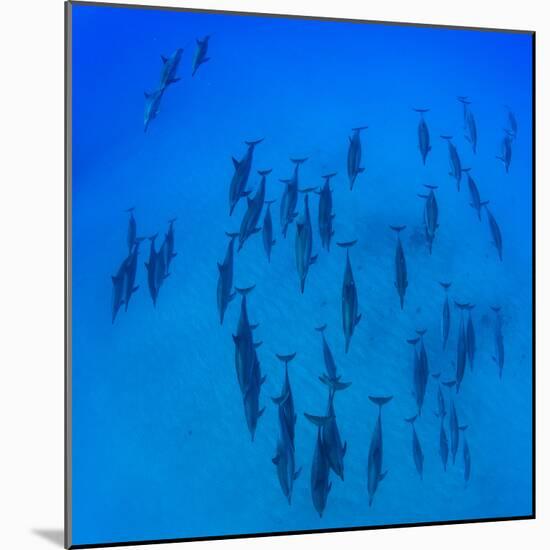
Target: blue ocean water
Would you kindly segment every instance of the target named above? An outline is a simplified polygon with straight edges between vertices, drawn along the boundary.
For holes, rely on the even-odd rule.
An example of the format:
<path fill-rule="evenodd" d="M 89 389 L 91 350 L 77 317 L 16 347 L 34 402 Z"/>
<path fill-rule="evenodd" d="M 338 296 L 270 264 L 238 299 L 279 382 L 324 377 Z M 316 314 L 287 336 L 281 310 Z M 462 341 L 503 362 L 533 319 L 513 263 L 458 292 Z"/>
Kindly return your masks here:
<path fill-rule="evenodd" d="M 72 204 L 73 544 L 207 536 L 530 515 L 532 511 L 532 289 L 531 36 L 522 34 L 74 5 L 72 9 L 72 99 L 73 143 Z M 266 179 L 266 200 L 271 200 L 275 244 L 268 264 L 260 232 L 251 236 L 234 258 L 234 287 L 254 287 L 245 301 L 255 340 L 263 342 L 255 351 L 266 382 L 260 386 L 259 407 L 265 407 L 252 442 L 235 369 L 235 341 L 242 297 L 230 301 L 221 326 L 216 300 L 219 272 L 229 241 L 224 232 L 238 232 L 248 201 L 243 196 L 230 217 L 228 195 L 237 160 L 246 156 L 246 141 L 264 139 L 255 148 L 247 187 L 253 198 L 259 185 L 258 170 L 273 169 Z M 322 324 L 342 381 L 352 384 L 334 396 L 334 410 L 342 441 L 347 443 L 344 481 L 330 471 L 331 488 L 322 518 L 312 504 L 310 477 L 318 430 L 303 414 L 326 415 L 328 388 L 318 379 L 325 371 L 321 334 L 313 329 Z M 302 295 L 295 257 L 297 222 L 302 222 L 305 194 L 299 193 L 296 219 L 282 237 L 279 212 L 283 190 L 295 167 L 289 158 L 309 157 L 299 168 L 299 188 L 321 187 L 323 174 L 338 172 L 331 182 L 334 216 L 330 253 L 321 247 L 318 225 L 319 195 L 308 193 L 315 261 L 310 267 Z M 138 237 L 157 236 L 158 250 L 174 217 L 175 252 L 154 307 L 148 287 L 149 240 L 139 246 L 135 293 L 112 323 L 113 277 L 128 254 L 127 235 L 130 206 L 134 208 Z M 275 354 L 297 354 L 287 367 L 296 413 L 294 453 L 298 475 L 288 504 L 273 464 L 280 432 L 278 407 L 270 398 L 280 395 L 286 370 Z M 422 410 L 414 425 L 424 458 L 422 480 L 413 459 L 411 426 L 403 420 L 418 413 L 413 381 L 414 349 L 408 342 L 420 328 L 427 331 L 423 338 L 430 375 Z M 358 239 L 349 252 L 361 315 L 346 354 L 342 319 L 342 287 L 347 252 L 335 243 Z M 458 392 L 439 383 L 456 379 L 461 313 L 453 301 L 470 304 L 477 346 L 473 370 L 468 365 Z M 179 48 L 184 49 L 176 81 L 165 88 L 157 115 L 144 133 L 145 93 L 157 90 L 163 61 Z M 394 396 L 382 409 L 382 478 L 369 507 L 368 478 L 369 449 L 377 427 L 378 409 L 368 396 Z M 442 422 L 451 447 L 451 401 L 460 427 L 457 455 L 444 470 L 440 453 L 439 387 L 447 410 Z M 388 226 L 406 225 L 400 235 L 409 277 L 402 311 L 395 283 L 396 234 Z M 434 185 L 439 215 L 431 256 L 428 251 L 424 226 L 425 184 Z M 470 204 L 469 173 L 502 232 L 502 262 L 497 251 L 484 207 L 479 218 Z M 351 191 L 346 166 L 353 128 L 361 126 L 362 168 Z M 449 148 L 439 135 L 452 135 L 463 168 L 460 193 L 449 171 Z M 423 165 L 418 139 L 419 114 L 412 108 L 424 108 L 432 146 Z M 441 323 L 445 292 L 438 282 L 450 282 L 450 335 L 445 351 L 442 346 Z M 456 96 L 467 96 L 477 130 L 476 155 L 465 127 L 464 106 Z M 210 34 L 207 61 L 191 76 L 196 40 Z M 494 359 L 497 319 L 501 321 L 505 363 L 501 379 Z M 507 135 L 513 152 L 508 173 L 499 157 Z M 465 481 L 464 441 L 470 451 L 471 477 Z M 507 105 L 517 119 L 517 133 L 511 130 Z M 501 306 L 498 318 L 490 306 Z"/>

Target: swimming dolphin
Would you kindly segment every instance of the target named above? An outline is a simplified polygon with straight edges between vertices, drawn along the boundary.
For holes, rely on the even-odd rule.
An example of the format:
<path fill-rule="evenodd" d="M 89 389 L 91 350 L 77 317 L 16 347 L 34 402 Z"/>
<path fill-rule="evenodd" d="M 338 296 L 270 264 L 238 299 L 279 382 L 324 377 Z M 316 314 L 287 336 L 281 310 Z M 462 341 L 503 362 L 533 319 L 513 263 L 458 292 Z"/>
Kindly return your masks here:
<path fill-rule="evenodd" d="M 423 337 L 426 331 L 422 330 L 416 332 L 420 337 L 407 341 L 414 346 L 413 377 L 413 392 L 415 397 L 418 410 L 418 416 L 422 414 L 422 409 L 426 391 L 429 374 L 429 370 L 427 354 L 425 349 Z M 417 345 L 420 341 L 420 350 L 417 349 Z"/>
<path fill-rule="evenodd" d="M 218 268 L 217 299 L 217 306 L 220 319 L 220 324 L 223 324 L 225 312 L 229 304 L 235 296 L 235 292 L 233 292 L 234 257 L 234 239 L 240 235 L 237 233 L 225 233 L 230 238 L 223 263 L 217 263 Z"/>
<path fill-rule="evenodd" d="M 230 215 L 232 215 L 235 207 L 240 199 L 248 195 L 250 193 L 246 189 L 251 169 L 254 150 L 257 145 L 263 141 L 263 138 L 255 141 L 246 141 L 245 144 L 249 147 L 245 155 L 240 161 L 233 157 L 232 160 L 235 171 L 230 184 L 229 195 L 229 199 Z"/>
<path fill-rule="evenodd" d="M 491 307 L 495 314 L 494 333 L 494 353 L 493 360 L 497 365 L 499 369 L 499 378 L 502 378 L 502 374 L 504 363 L 504 349 L 502 327 L 502 317 L 500 312 L 501 308 L 497 306 Z"/>
<path fill-rule="evenodd" d="M 468 319 L 466 329 L 466 350 L 468 362 L 470 366 L 471 371 L 473 371 L 474 362 L 476 347 L 475 331 L 472 319 L 471 311 L 475 306 L 469 303 L 467 307 L 468 315 Z"/>
<path fill-rule="evenodd" d="M 371 440 L 369 450 L 367 471 L 369 500 L 369 506 L 371 506 L 379 484 L 387 475 L 387 471 L 382 472 L 383 454 L 383 438 L 381 418 L 382 407 L 391 400 L 393 396 L 383 397 L 377 397 L 369 396 L 369 399 L 379 407 L 378 417 Z"/>
<path fill-rule="evenodd" d="M 505 130 L 505 134 L 502 141 L 501 150 L 501 155 L 498 155 L 496 158 L 502 161 L 505 167 L 506 173 L 508 173 L 512 157 L 512 143 L 514 135 Z"/>
<path fill-rule="evenodd" d="M 137 271 L 137 260 L 139 252 L 139 246 L 143 238 L 136 238 L 133 249 L 126 261 L 126 267 L 124 277 L 124 294 L 125 311 L 127 311 L 131 296 L 139 289 L 139 285 L 135 286 L 136 275 Z"/>
<path fill-rule="evenodd" d="M 347 443 L 342 444 L 341 438 L 335 415 L 334 404 L 334 398 L 336 391 L 346 389 L 352 383 L 342 383 L 336 380 L 325 378 L 328 382 L 329 388 L 329 395 L 326 416 L 328 420 L 322 427 L 322 439 L 324 447 L 331 469 L 344 481 L 344 458 L 347 448 Z"/>
<path fill-rule="evenodd" d="M 262 377 L 260 370 L 260 365 L 256 354 L 254 352 L 254 360 L 248 381 L 243 393 L 243 403 L 247 424 L 251 437 L 251 441 L 254 441 L 258 421 L 265 411 L 265 407 L 260 408 L 259 403 L 260 390 L 265 380 L 265 376 Z"/>
<path fill-rule="evenodd" d="M 464 471 L 464 475 L 465 485 L 467 485 L 471 475 L 471 457 L 468 442 L 465 436 L 463 436 L 463 449 Z M 460 426 L 460 430 L 464 432 L 468 426 Z"/>
<path fill-rule="evenodd" d="M 489 202 L 487 201 L 481 201 L 479 191 L 475 182 L 469 173 L 467 175 L 468 186 L 470 194 L 470 206 L 477 212 L 479 220 L 481 221 L 481 211 L 483 206 Z"/>
<path fill-rule="evenodd" d="M 420 442 L 415 428 L 415 420 L 417 419 L 417 415 L 411 417 L 404 420 L 411 425 L 412 429 L 412 452 L 415 465 L 418 473 L 423 480 L 423 469 L 424 457 Z"/>
<path fill-rule="evenodd" d="M 316 444 L 313 457 L 310 482 L 313 505 L 321 518 L 326 506 L 327 498 L 333 484 L 329 481 L 330 469 L 330 465 L 329 461 L 322 437 L 322 428 L 329 421 L 328 417 L 317 416 L 304 413 L 305 417 L 311 422 L 318 427 Z"/>
<path fill-rule="evenodd" d="M 307 158 L 294 159 L 290 159 L 293 164 L 294 162 L 294 171 L 292 177 L 289 179 L 281 179 L 280 181 L 286 185 L 281 199 L 280 212 L 280 221 L 283 237 L 286 237 L 288 227 L 293 221 L 298 214 L 296 209 L 298 198 L 298 183 L 299 167 L 308 159 Z"/>
<path fill-rule="evenodd" d="M 428 109 L 414 109 L 414 111 L 420 113 L 420 120 L 418 126 L 418 144 L 424 166 L 426 163 L 426 159 L 428 154 L 431 150 L 429 130 L 424 118 L 424 114 L 430 110 Z"/>
<path fill-rule="evenodd" d="M 130 254 L 133 249 L 134 245 L 136 241 L 137 230 L 136 225 L 136 221 L 133 213 L 136 209 L 133 207 L 126 209 L 126 212 L 130 214 L 129 217 L 127 235 L 127 240 L 128 250 Z"/>
<path fill-rule="evenodd" d="M 235 346 L 235 365 L 239 386 L 242 394 L 245 395 L 249 386 L 254 383 L 253 377 L 258 375 L 254 372 L 257 367 L 256 363 L 258 362 L 256 349 L 261 343 L 254 343 L 252 332 L 258 325 L 252 325 L 249 320 L 247 305 L 247 296 L 256 286 L 252 286 L 247 288 L 239 288 L 235 287 L 235 291 L 241 295 L 241 306 L 239 319 L 236 334 L 232 335 Z"/>
<path fill-rule="evenodd" d="M 264 249 L 266 253 L 269 263 L 270 261 L 272 248 L 276 243 L 276 241 L 273 237 L 273 226 L 270 205 L 276 201 L 274 200 L 264 201 L 267 206 L 263 224 L 262 234 Z"/>
<path fill-rule="evenodd" d="M 457 100 L 463 104 L 465 139 L 472 145 L 473 153 L 476 154 L 477 144 L 477 128 L 474 116 L 469 106 L 472 102 L 467 99 L 469 98 L 463 96 L 459 96 Z"/>
<path fill-rule="evenodd" d="M 271 169 L 257 172 L 261 175 L 261 180 L 257 192 L 253 198 L 247 197 L 247 209 L 243 217 L 239 234 L 239 245 L 238 250 L 240 251 L 248 238 L 254 234 L 260 232 L 261 228 L 257 226 L 265 201 L 266 177 L 271 171 Z"/>
<path fill-rule="evenodd" d="M 455 463 L 456 456 L 458 448 L 459 440 L 459 426 L 454 401 L 452 397 L 450 397 L 449 416 L 449 427 L 450 439 L 451 447 L 450 447 L 453 464 Z M 457 384 L 455 381 L 451 381 L 442 383 L 450 389 Z"/>
<path fill-rule="evenodd" d="M 456 392 L 458 393 L 464 376 L 467 358 L 467 341 L 464 318 L 464 310 L 468 309 L 469 304 L 462 304 L 455 301 L 456 306 L 460 309 L 461 312 L 459 329 L 458 334 L 456 368 Z"/>
<path fill-rule="evenodd" d="M 163 90 L 168 86 L 179 81 L 180 79 L 176 74 L 183 53 L 183 49 L 179 48 L 168 58 L 164 57 L 166 56 L 161 56 L 163 63 L 160 80 L 160 88 Z"/>
<path fill-rule="evenodd" d="M 144 125 L 144 132 L 146 132 L 152 120 L 156 118 L 158 114 L 160 109 L 160 105 L 164 90 L 164 88 L 161 88 L 151 93 L 145 92 L 145 102 Z"/>
<path fill-rule="evenodd" d="M 428 244 L 429 253 L 431 254 L 436 231 L 439 226 L 438 221 L 438 206 L 434 191 L 438 186 L 425 185 L 423 186 L 429 189 L 428 194 L 419 194 L 418 197 L 425 199 L 424 216 L 424 223 L 426 239 Z"/>
<path fill-rule="evenodd" d="M 440 285 L 444 288 L 445 292 L 445 298 L 442 309 L 441 328 L 442 344 L 443 350 L 445 350 L 449 335 L 451 321 L 449 300 L 448 297 L 448 290 L 452 283 L 440 282 Z"/>
<path fill-rule="evenodd" d="M 367 129 L 367 126 L 352 128 L 352 135 L 349 139 L 349 145 L 347 163 L 347 168 L 350 185 L 350 189 L 352 189 L 358 174 L 364 172 L 365 168 L 361 166 L 362 149 L 360 135 L 361 130 Z"/>
<path fill-rule="evenodd" d="M 167 270 L 166 259 L 166 244 L 164 241 L 156 255 L 154 275 L 155 286 L 157 293 L 157 299 L 158 297 L 158 293 L 164 281 L 169 275 Z"/>
<path fill-rule="evenodd" d="M 499 226 L 496 221 L 493 215 L 488 207 L 489 201 L 486 201 L 484 204 L 487 215 L 490 230 L 493 241 L 493 243 L 497 250 L 499 257 L 500 261 L 502 261 L 503 242 L 501 232 Z"/>
<path fill-rule="evenodd" d="M 342 292 L 342 310 L 343 330 L 345 338 L 345 353 L 347 353 L 355 328 L 361 319 L 361 314 L 358 313 L 358 304 L 357 289 L 355 283 L 349 256 L 349 249 L 357 243 L 357 240 L 337 243 L 338 246 L 346 249 L 346 263 L 343 281 Z"/>
<path fill-rule="evenodd" d="M 206 35 L 202 40 L 196 39 L 197 46 L 193 62 L 192 71 L 192 77 L 194 77 L 199 67 L 211 59 L 207 57 L 207 53 L 209 42 L 210 36 Z"/>
<path fill-rule="evenodd" d="M 117 274 L 111 277 L 113 285 L 112 300 L 112 323 L 114 323 L 117 314 L 120 308 L 124 303 L 125 277 L 128 258 L 125 258 L 122 262 L 117 271 Z"/>
<path fill-rule="evenodd" d="M 406 226 L 390 226 L 391 229 L 397 233 L 397 240 L 395 258 L 395 280 L 394 284 L 397 290 L 400 300 L 401 309 L 403 309 L 406 290 L 408 285 L 407 274 L 407 269 L 405 257 L 400 237 L 400 232 L 406 228 Z"/>
<path fill-rule="evenodd" d="M 441 389 L 441 385 L 439 382 L 438 387 L 438 391 L 437 398 L 438 408 L 434 415 L 438 418 L 442 418 L 446 416 L 446 411 L 445 400 Z M 439 380 L 441 373 L 432 374 L 432 378 Z"/>
<path fill-rule="evenodd" d="M 296 226 L 295 251 L 295 258 L 300 284 L 300 288 L 302 295 L 304 292 L 306 279 L 309 271 L 309 267 L 315 263 L 317 259 L 317 255 L 312 255 L 313 238 L 313 234 L 309 209 L 309 197 L 307 193 L 312 189 L 302 191 L 305 192 L 304 205 L 304 212 L 302 216 L 297 219 Z"/>
<path fill-rule="evenodd" d="M 277 358 L 285 364 L 285 376 L 283 385 L 280 396 L 272 399 L 274 403 L 279 406 L 279 420 L 285 422 L 288 434 L 293 446 L 294 444 L 295 432 L 296 416 L 292 392 L 288 372 L 288 364 L 295 358 L 296 353 L 286 355 L 276 354 Z"/>
<path fill-rule="evenodd" d="M 335 216 L 332 211 L 333 202 L 332 193 L 330 186 L 330 179 L 336 175 L 336 173 L 332 173 L 322 176 L 325 180 L 324 184 L 319 193 L 318 224 L 322 247 L 329 251 L 330 249 L 330 242 L 334 232 L 332 223 Z"/>
<path fill-rule="evenodd" d="M 166 269 L 168 270 L 171 263 L 174 257 L 178 254 L 174 252 L 175 242 L 175 237 L 174 224 L 177 218 L 173 218 L 168 221 L 169 225 L 167 233 L 166 232 L 164 241 L 165 245 L 165 259 Z"/>
<path fill-rule="evenodd" d="M 511 136 L 515 139 L 517 135 L 518 126 L 517 124 L 517 120 L 514 114 L 510 108 L 511 107 L 505 106 L 507 110 L 508 118 L 507 116 L 508 125 L 507 134 Z"/>
<path fill-rule="evenodd" d="M 150 247 L 149 258 L 145 265 L 148 274 L 147 278 L 149 291 L 155 307 L 158 295 L 158 289 L 156 285 L 156 273 L 157 269 L 156 266 L 158 255 L 155 249 L 155 241 L 158 235 L 158 234 L 149 237 L 150 243 Z"/>
<path fill-rule="evenodd" d="M 314 329 L 319 332 L 320 332 L 322 337 L 323 351 L 323 355 L 325 367 L 328 379 L 338 381 L 340 378 L 337 373 L 337 369 L 334 358 L 327 341 L 325 335 L 326 324 L 321 326 Z"/>
<path fill-rule="evenodd" d="M 451 172 L 450 170 L 449 175 L 455 179 L 457 183 L 457 188 L 460 192 L 460 184 L 462 175 L 462 171 L 463 172 L 468 170 L 463 168 L 457 151 L 455 146 L 452 142 L 452 136 L 442 135 L 441 138 L 447 141 L 448 145 L 449 157 Z"/>
<path fill-rule="evenodd" d="M 448 460 L 449 451 L 449 447 L 447 435 L 444 425 L 443 418 L 441 420 L 440 427 L 439 448 L 439 452 L 442 462 L 445 471 L 446 471 Z"/>

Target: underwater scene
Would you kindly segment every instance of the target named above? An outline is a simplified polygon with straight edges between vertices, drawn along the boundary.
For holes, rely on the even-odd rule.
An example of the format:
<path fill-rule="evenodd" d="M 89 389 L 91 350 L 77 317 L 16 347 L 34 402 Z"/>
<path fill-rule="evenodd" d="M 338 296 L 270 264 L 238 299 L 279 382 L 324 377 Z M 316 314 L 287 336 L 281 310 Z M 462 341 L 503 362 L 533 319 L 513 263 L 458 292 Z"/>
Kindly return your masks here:
<path fill-rule="evenodd" d="M 532 34 L 522 33 L 84 5 L 71 5 L 72 237 L 72 545 L 332 529 L 531 516 L 532 510 L 532 263 Z"/>

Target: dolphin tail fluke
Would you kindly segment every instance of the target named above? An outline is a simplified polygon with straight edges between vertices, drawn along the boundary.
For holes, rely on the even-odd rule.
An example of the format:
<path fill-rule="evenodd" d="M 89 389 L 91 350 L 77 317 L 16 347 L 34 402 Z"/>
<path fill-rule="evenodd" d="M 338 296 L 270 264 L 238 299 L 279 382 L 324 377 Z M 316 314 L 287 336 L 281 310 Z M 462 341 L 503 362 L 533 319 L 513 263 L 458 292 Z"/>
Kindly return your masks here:
<path fill-rule="evenodd" d="M 232 239 L 238 237 L 240 233 L 238 232 L 227 232 L 226 230 L 225 235 L 228 237 Z"/>
<path fill-rule="evenodd" d="M 468 303 L 463 303 L 457 302 L 455 299 L 455 304 L 458 309 L 463 310 L 467 310 L 470 308 L 470 304 Z"/>
<path fill-rule="evenodd" d="M 418 415 L 415 415 L 409 418 L 404 419 L 406 423 L 414 424 L 415 420 L 417 419 Z"/>
<path fill-rule="evenodd" d="M 406 342 L 414 346 L 415 345 L 419 342 L 420 338 L 421 337 L 416 337 L 418 338 L 409 339 L 405 340 L 408 341 Z"/>
<path fill-rule="evenodd" d="M 491 306 L 491 311 L 492 309 L 495 313 L 499 313 L 501 310 L 501 306 Z"/>
<path fill-rule="evenodd" d="M 324 375 L 319 378 L 321 382 L 328 386 L 331 390 L 335 392 L 344 390 L 351 386 L 352 382 L 342 382 L 337 379 L 331 378 L 325 375 Z"/>
<path fill-rule="evenodd" d="M 278 354 L 276 354 L 277 358 L 285 364 L 286 367 L 295 357 L 296 356 L 296 352 L 294 352 L 294 353 L 286 355 Z"/>
<path fill-rule="evenodd" d="M 438 186 L 432 185 L 424 184 L 424 188 L 425 187 L 432 190 L 438 189 Z"/>
<path fill-rule="evenodd" d="M 446 292 L 449 289 L 452 283 L 450 282 L 441 282 L 440 280 L 439 284 L 445 289 Z"/>
<path fill-rule="evenodd" d="M 322 325 L 318 327 L 315 327 L 315 330 L 322 333 L 326 330 L 327 326 L 326 322 L 325 324 Z"/>
<path fill-rule="evenodd" d="M 413 108 L 414 111 L 422 114 L 428 112 L 429 112 L 430 109 L 424 108 Z"/>
<path fill-rule="evenodd" d="M 245 141 L 245 144 L 250 147 L 254 147 L 262 142 L 264 138 L 259 139 L 254 141 Z"/>
<path fill-rule="evenodd" d="M 307 161 L 309 157 L 305 157 L 301 158 L 290 158 L 290 161 L 295 164 L 298 165 L 300 165 Z"/>
<path fill-rule="evenodd" d="M 441 376 L 441 372 L 437 373 L 432 373 L 432 377 L 437 380 L 439 380 L 440 376 Z"/>
<path fill-rule="evenodd" d="M 468 427 L 468 425 L 461 425 L 463 426 L 459 426 L 459 430 L 464 432 Z"/>
<path fill-rule="evenodd" d="M 265 170 L 258 170 L 258 174 L 261 176 L 266 176 L 272 172 L 272 169 L 267 169 Z"/>
<path fill-rule="evenodd" d="M 390 225 L 390 229 L 391 229 L 396 232 L 399 233 L 405 229 L 406 227 L 406 225 L 396 226 Z"/>
<path fill-rule="evenodd" d="M 268 200 L 264 201 L 265 206 L 266 205 L 270 205 L 276 202 L 276 199 L 271 199 L 273 200 Z"/>
<path fill-rule="evenodd" d="M 327 181 L 328 181 L 332 178 L 336 176 L 338 174 L 336 172 L 332 173 L 331 173 L 320 176 Z"/>
<path fill-rule="evenodd" d="M 380 408 L 392 400 L 393 396 L 381 397 L 373 396 L 369 396 L 369 398 L 372 402 L 380 407 Z"/>
<path fill-rule="evenodd" d="M 368 126 L 361 126 L 353 128 L 352 127 L 352 131 L 356 132 L 360 132 L 360 131 L 368 129 Z"/>
<path fill-rule="evenodd" d="M 451 138 L 454 136 L 448 135 L 441 135 L 440 137 L 445 140 L 449 141 L 453 139 Z"/>
<path fill-rule="evenodd" d="M 456 385 L 456 380 L 450 380 L 452 381 L 448 381 L 442 382 L 443 385 L 449 388 L 451 388 Z"/>
<path fill-rule="evenodd" d="M 244 297 L 248 295 L 255 287 L 257 285 L 252 285 L 252 286 L 244 288 L 241 288 L 235 287 L 235 291 L 239 293 L 240 295 Z"/>
<path fill-rule="evenodd" d="M 354 246 L 358 241 L 357 238 L 356 240 L 344 242 L 337 242 L 336 245 L 342 248 L 350 248 Z"/>
<path fill-rule="evenodd" d="M 333 418 L 332 416 L 320 416 L 312 415 L 308 413 L 304 413 L 304 416 L 311 422 L 315 425 L 319 427 L 320 427 L 324 426 L 327 422 Z"/>

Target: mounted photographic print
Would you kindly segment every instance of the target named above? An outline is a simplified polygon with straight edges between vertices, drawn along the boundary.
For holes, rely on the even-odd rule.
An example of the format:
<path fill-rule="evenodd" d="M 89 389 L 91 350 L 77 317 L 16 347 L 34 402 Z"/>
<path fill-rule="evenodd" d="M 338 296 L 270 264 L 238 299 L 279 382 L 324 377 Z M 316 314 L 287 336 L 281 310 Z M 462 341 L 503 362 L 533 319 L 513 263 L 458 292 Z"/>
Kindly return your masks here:
<path fill-rule="evenodd" d="M 66 546 L 70 547 L 304 533 L 534 517 L 534 285 L 534 172 L 534 33 L 528 32 L 70 2 L 66 6 L 67 52 L 67 211 Z"/>

